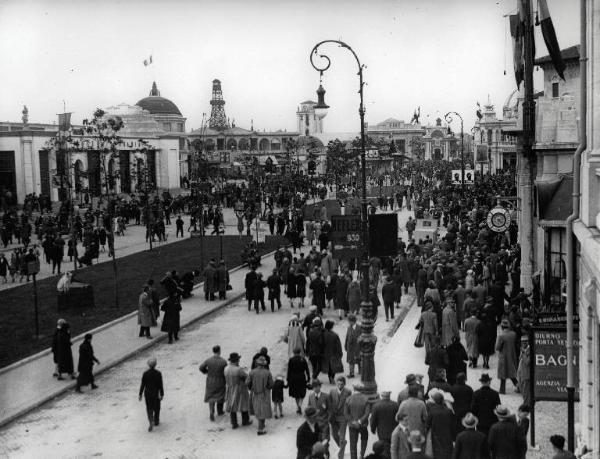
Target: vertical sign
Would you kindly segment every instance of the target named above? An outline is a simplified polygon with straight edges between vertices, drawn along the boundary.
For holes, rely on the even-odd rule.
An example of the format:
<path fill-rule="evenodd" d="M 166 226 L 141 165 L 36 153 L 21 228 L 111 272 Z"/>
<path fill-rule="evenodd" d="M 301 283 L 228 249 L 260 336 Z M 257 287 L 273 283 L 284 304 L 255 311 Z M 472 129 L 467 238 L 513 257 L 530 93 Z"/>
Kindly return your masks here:
<path fill-rule="evenodd" d="M 331 223 L 332 228 L 331 233 L 331 239 L 333 250 L 333 257 L 339 259 L 349 260 L 360 257 L 360 249 L 362 245 L 361 222 L 360 215 L 351 215 L 349 216 L 331 216 Z"/>

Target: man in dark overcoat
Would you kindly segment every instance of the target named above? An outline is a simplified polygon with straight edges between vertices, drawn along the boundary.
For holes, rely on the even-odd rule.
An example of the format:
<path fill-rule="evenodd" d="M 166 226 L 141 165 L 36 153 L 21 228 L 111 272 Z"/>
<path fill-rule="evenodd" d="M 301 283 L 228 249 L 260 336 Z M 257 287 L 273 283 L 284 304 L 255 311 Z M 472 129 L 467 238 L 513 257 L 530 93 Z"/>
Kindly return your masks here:
<path fill-rule="evenodd" d="M 205 268 L 202 274 L 204 281 L 204 285 L 205 301 L 212 301 L 215 299 L 216 285 L 215 279 L 216 277 L 216 264 L 214 260 L 211 260 Z"/>
<path fill-rule="evenodd" d="M 81 392 L 81 387 L 90 384 L 92 389 L 96 389 L 99 387 L 94 383 L 93 368 L 94 363 L 100 364 L 99 360 L 95 357 L 92 345 L 91 346 L 92 334 L 88 333 L 85 335 L 84 340 L 80 346 L 79 351 L 78 374 L 76 389 L 77 392 Z"/>
<path fill-rule="evenodd" d="M 455 436 L 455 420 L 453 412 L 444 404 L 444 397 L 442 392 L 438 391 L 430 396 L 434 403 L 428 405 L 428 411 L 427 430 L 431 432 L 431 439 L 433 452 L 433 456 L 437 459 L 452 459 L 453 443 Z"/>
<path fill-rule="evenodd" d="M 56 374 L 58 380 L 63 380 L 62 373 L 66 373 L 70 375 L 72 379 L 76 378 L 74 374 L 74 366 L 71 345 L 72 347 L 70 328 L 69 324 L 63 319 L 59 319 L 57 329 L 53 338 L 52 349 L 54 356 L 54 360 L 56 364 Z"/>
<path fill-rule="evenodd" d="M 313 407 L 310 406 L 305 409 L 305 422 L 298 428 L 296 437 L 297 459 L 305 459 L 312 454 L 312 448 L 315 443 L 319 442 L 321 435 L 321 430 L 317 422 L 317 410 Z"/>
<path fill-rule="evenodd" d="M 390 457 L 391 453 L 391 440 L 392 434 L 398 423 L 395 418 L 399 407 L 398 403 L 390 399 L 391 391 L 381 391 L 381 400 L 375 402 L 371 409 L 370 422 L 370 427 L 373 434 L 377 433 L 378 439 L 384 443 L 386 454 L 385 452 L 386 457 Z"/>
<path fill-rule="evenodd" d="M 526 437 L 521 434 L 521 432 L 508 408 L 502 405 L 498 405 L 494 411 L 499 421 L 490 427 L 488 438 L 488 442 L 493 459 L 512 459 L 524 457 L 527 450 L 527 444 Z"/>
<path fill-rule="evenodd" d="M 325 307 L 326 295 L 326 286 L 325 282 L 322 278 L 321 273 L 317 270 L 315 279 L 310 283 L 310 288 L 313 293 L 313 304 L 317 306 L 318 313 L 322 315 L 323 311 Z"/>
<path fill-rule="evenodd" d="M 161 372 L 155 369 L 157 362 L 156 358 L 152 357 L 147 362 L 149 369 L 145 371 L 142 377 L 139 393 L 139 400 L 141 401 L 143 394 L 145 398 L 146 410 L 149 423 L 148 431 L 152 431 L 154 426 L 159 426 L 160 404 L 161 401 L 164 397 L 164 392 L 162 376 Z"/>
<path fill-rule="evenodd" d="M 482 384 L 481 388 L 474 392 L 473 396 L 473 400 L 471 408 L 471 412 L 479 419 L 479 431 L 480 431 L 487 435 L 490 428 L 497 420 L 494 410 L 501 403 L 498 392 L 490 387 L 491 379 L 487 373 L 483 373 L 479 380 Z"/>
<path fill-rule="evenodd" d="M 223 408 L 225 397 L 226 382 L 224 372 L 227 362 L 221 356 L 221 349 L 218 344 L 212 347 L 213 355 L 202 363 L 199 368 L 200 372 L 207 375 L 204 402 L 209 404 L 209 416 L 211 421 L 215 421 L 215 406 L 216 404 L 218 416 L 224 414 Z"/>
<path fill-rule="evenodd" d="M 460 425 L 465 429 L 457 435 L 454 447 L 453 459 L 490 459 L 489 447 L 486 435 L 481 432 L 476 430 L 478 422 L 478 419 L 471 413 L 467 413 L 463 418 Z"/>
<path fill-rule="evenodd" d="M 245 279 L 245 294 L 248 306 L 248 311 L 251 311 L 254 293 L 254 284 L 257 279 L 256 267 L 253 265 L 250 266 L 250 271 L 246 274 Z"/>

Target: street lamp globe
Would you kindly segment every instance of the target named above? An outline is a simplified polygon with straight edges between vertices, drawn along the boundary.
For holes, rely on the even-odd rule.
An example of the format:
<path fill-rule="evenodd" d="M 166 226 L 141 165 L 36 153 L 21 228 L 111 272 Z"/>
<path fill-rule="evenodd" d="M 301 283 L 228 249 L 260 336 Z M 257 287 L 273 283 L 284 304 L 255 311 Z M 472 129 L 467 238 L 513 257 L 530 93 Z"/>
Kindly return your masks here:
<path fill-rule="evenodd" d="M 322 85 L 320 85 L 316 92 L 318 97 L 318 101 L 314 108 L 316 116 L 321 119 L 325 117 L 327 113 L 329 106 L 325 102 L 324 98 L 326 92 Z"/>

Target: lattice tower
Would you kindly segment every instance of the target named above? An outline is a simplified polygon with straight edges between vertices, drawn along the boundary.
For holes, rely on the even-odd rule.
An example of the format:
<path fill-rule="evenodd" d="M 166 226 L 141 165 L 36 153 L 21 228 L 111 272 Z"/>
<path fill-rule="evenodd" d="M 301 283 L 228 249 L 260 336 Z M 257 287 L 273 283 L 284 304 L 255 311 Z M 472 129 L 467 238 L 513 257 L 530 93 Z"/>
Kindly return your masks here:
<path fill-rule="evenodd" d="M 220 80 L 216 79 L 213 81 L 212 98 L 210 102 L 211 108 L 211 115 L 209 121 L 209 128 L 219 130 L 221 130 L 229 128 L 229 124 L 224 109 L 225 102 L 223 99 Z"/>

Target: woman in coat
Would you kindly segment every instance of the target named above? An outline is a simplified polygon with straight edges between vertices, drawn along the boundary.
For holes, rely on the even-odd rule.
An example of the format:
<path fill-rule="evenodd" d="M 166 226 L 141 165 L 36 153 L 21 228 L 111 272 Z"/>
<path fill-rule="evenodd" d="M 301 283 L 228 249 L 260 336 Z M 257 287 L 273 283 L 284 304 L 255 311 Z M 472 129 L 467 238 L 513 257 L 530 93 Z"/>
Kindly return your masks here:
<path fill-rule="evenodd" d="M 348 287 L 347 293 L 347 297 L 349 312 L 353 314 L 357 314 L 359 310 L 361 301 L 361 290 L 359 282 L 356 280 L 352 280 Z"/>
<path fill-rule="evenodd" d="M 294 300 L 297 296 L 296 283 L 296 276 L 294 268 L 290 266 L 289 271 L 287 278 L 287 287 L 286 291 L 290 302 L 290 307 L 293 308 L 294 306 Z"/>
<path fill-rule="evenodd" d="M 144 284 L 143 291 L 138 298 L 138 323 L 140 326 L 139 337 L 147 336 L 147 339 L 151 339 L 150 328 L 155 323 L 155 319 L 153 311 L 153 301 L 149 293 L 149 286 Z"/>
<path fill-rule="evenodd" d="M 501 332 L 496 341 L 495 350 L 498 351 L 498 361 L 497 376 L 500 381 L 500 388 L 499 393 L 504 395 L 505 389 L 506 379 L 510 379 L 518 390 L 517 371 L 518 361 L 516 343 L 516 333 L 511 329 L 508 319 L 503 319 L 501 323 Z"/>
<path fill-rule="evenodd" d="M 70 328 L 69 324 L 64 319 L 60 319 L 53 339 L 52 350 L 54 354 L 54 359 L 57 366 L 57 379 L 63 380 L 62 373 L 66 373 L 70 375 L 72 379 L 76 379 L 74 372 L 74 366 L 71 345 L 72 347 Z"/>
<path fill-rule="evenodd" d="M 220 300 L 226 299 L 226 295 L 227 287 L 230 281 L 229 274 L 224 260 L 221 260 L 216 270 L 215 277 L 215 286 L 219 296 Z"/>
<path fill-rule="evenodd" d="M 341 321 L 343 313 L 346 317 L 348 315 L 348 311 L 347 292 L 349 283 L 347 277 L 342 273 L 337 279 L 335 286 L 335 290 L 334 303 L 335 308 L 338 312 L 338 316 Z"/>
<path fill-rule="evenodd" d="M 180 312 L 182 309 L 177 293 L 173 292 L 163 303 L 161 310 L 164 311 L 162 324 L 161 327 L 161 331 L 168 333 L 169 343 L 172 345 L 173 339 L 178 340 L 178 335 L 180 328 Z"/>
<path fill-rule="evenodd" d="M 288 280 L 288 278 L 290 273 L 291 263 L 289 259 L 290 258 L 284 257 L 279 268 L 279 277 L 281 278 L 281 282 L 284 287 L 284 293 L 287 294 Z"/>
<path fill-rule="evenodd" d="M 265 425 L 265 420 L 272 418 L 271 401 L 271 389 L 273 386 L 273 379 L 270 371 L 266 368 L 267 362 L 263 355 L 256 360 L 257 367 L 250 371 L 247 380 L 247 385 L 250 390 L 251 411 L 258 420 L 258 429 L 257 434 L 262 435 L 266 434 Z"/>
<path fill-rule="evenodd" d="M 397 266 L 393 272 L 392 278 L 393 284 L 394 297 L 394 301 L 396 308 L 399 308 L 400 302 L 401 304 L 402 290 L 403 278 L 400 270 Z"/>
<path fill-rule="evenodd" d="M 306 284 L 307 282 L 305 274 L 302 272 L 298 271 L 295 277 L 296 294 L 299 299 L 299 307 L 302 308 L 304 307 L 304 300 L 306 296 Z"/>
<path fill-rule="evenodd" d="M 310 380 L 310 374 L 308 364 L 305 358 L 301 354 L 302 352 L 300 348 L 294 348 L 293 355 L 288 361 L 287 380 L 289 391 L 289 396 L 295 399 L 298 414 L 302 414 L 302 406 L 303 400 L 306 395 L 307 385 Z"/>
<path fill-rule="evenodd" d="M 467 364 L 468 358 L 467 353 L 461 342 L 459 336 L 454 336 L 451 344 L 447 348 L 449 363 L 447 371 L 447 380 L 450 385 L 456 384 L 456 376 L 461 373 L 467 374 Z"/>
<path fill-rule="evenodd" d="M 92 345 L 91 346 L 92 335 L 88 333 L 84 336 L 84 340 L 80 346 L 79 351 L 78 373 L 76 388 L 76 392 L 81 392 L 80 387 L 90 384 L 92 389 L 96 389 L 98 386 L 94 384 L 93 367 L 94 363 L 100 364 L 99 360 L 95 357 Z"/>
<path fill-rule="evenodd" d="M 288 358 L 291 358 L 293 356 L 296 349 L 300 349 L 300 355 L 304 356 L 305 343 L 305 339 L 304 334 L 302 330 L 302 324 L 299 319 L 297 315 L 293 314 L 291 318 L 285 336 L 284 334 L 284 339 L 288 344 Z"/>
<path fill-rule="evenodd" d="M 325 329 L 323 333 L 323 352 L 321 362 L 321 371 L 329 376 L 329 382 L 333 385 L 336 372 L 341 374 L 344 370 L 342 360 L 343 355 L 341 343 L 339 336 L 333 331 L 334 322 L 328 319 L 325 324 Z"/>
<path fill-rule="evenodd" d="M 231 424 L 234 429 L 238 427 L 237 412 L 241 412 L 242 420 L 242 425 L 248 425 L 252 423 L 249 418 L 250 404 L 250 396 L 246 382 L 248 376 L 246 371 L 239 366 L 240 355 L 236 353 L 231 353 L 229 359 L 229 363 L 224 370 L 224 374 L 226 383 L 225 404 L 225 411 L 230 413 Z"/>
<path fill-rule="evenodd" d="M 489 357 L 495 353 L 495 347 L 497 332 L 497 327 L 493 314 L 484 312 L 481 318 L 481 322 L 477 329 L 478 348 L 479 352 L 483 357 L 483 369 L 489 369 Z"/>

